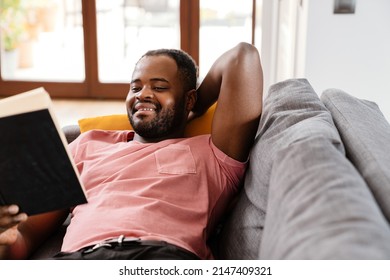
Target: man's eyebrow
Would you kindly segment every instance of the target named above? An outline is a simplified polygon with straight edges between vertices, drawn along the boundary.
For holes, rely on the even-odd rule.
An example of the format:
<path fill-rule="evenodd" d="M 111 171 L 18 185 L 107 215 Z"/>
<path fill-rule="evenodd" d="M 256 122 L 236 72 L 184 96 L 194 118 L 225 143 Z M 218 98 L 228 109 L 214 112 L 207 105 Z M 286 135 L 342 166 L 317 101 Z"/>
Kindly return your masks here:
<path fill-rule="evenodd" d="M 157 81 L 169 83 L 169 81 L 167 79 L 163 78 L 155 77 L 157 78 L 153 78 L 149 79 L 149 81 L 153 81 L 155 82 Z M 139 82 L 142 80 L 138 78 L 133 80 L 129 83 L 131 84 L 134 83 Z"/>
<path fill-rule="evenodd" d="M 159 81 L 169 83 L 169 81 L 167 79 L 163 78 L 153 78 L 149 80 L 152 81 Z"/>
<path fill-rule="evenodd" d="M 141 79 L 134 79 L 132 80 L 131 80 L 130 84 L 137 82 L 141 81 L 139 80 Z"/>

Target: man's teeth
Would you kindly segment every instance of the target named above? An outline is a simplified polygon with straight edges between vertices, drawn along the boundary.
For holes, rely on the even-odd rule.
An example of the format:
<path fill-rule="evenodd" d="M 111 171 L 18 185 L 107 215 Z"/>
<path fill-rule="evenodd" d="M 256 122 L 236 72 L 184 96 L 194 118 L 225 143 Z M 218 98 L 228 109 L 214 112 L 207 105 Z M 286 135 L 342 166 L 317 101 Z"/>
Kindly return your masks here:
<path fill-rule="evenodd" d="M 154 111 L 154 109 L 150 108 L 141 108 L 143 109 L 139 109 L 139 111 Z"/>

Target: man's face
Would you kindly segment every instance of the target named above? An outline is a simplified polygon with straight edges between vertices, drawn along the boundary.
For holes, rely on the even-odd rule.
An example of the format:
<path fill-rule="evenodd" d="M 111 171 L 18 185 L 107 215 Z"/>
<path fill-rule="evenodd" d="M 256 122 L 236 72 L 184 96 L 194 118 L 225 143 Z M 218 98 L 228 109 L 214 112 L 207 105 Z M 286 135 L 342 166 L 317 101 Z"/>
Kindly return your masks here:
<path fill-rule="evenodd" d="M 178 71 L 176 63 L 172 58 L 162 55 L 157 56 L 148 56 L 141 59 L 135 67 L 133 74 L 129 92 L 126 101 L 128 116 L 132 126 L 136 133 L 145 139 L 158 139 L 175 137 L 176 133 L 181 130 L 186 122 L 187 116 L 185 108 L 185 99 L 182 84 L 178 76 Z"/>

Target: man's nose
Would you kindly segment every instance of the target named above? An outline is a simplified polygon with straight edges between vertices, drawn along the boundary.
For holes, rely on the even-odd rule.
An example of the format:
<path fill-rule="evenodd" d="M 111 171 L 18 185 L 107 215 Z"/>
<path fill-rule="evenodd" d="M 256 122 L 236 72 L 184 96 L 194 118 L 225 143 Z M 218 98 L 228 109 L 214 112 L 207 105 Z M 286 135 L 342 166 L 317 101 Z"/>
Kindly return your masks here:
<path fill-rule="evenodd" d="M 149 99 L 153 98 L 153 93 L 152 89 L 148 86 L 144 86 L 139 92 L 138 90 L 136 97 L 139 99 Z"/>

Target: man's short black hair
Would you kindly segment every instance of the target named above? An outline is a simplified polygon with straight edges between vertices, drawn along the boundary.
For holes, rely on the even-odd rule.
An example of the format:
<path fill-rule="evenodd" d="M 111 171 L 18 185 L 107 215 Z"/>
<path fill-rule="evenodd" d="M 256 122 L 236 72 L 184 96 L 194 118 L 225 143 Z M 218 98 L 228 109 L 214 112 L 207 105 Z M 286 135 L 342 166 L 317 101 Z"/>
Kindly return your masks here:
<path fill-rule="evenodd" d="M 198 68 L 195 62 L 191 56 L 183 50 L 175 49 L 159 49 L 155 50 L 151 50 L 145 53 L 141 58 L 148 56 L 154 56 L 163 55 L 167 56 L 171 58 L 176 62 L 178 69 L 180 77 L 183 81 L 183 86 L 184 92 L 186 92 L 196 88 L 197 84 L 198 72 Z"/>

